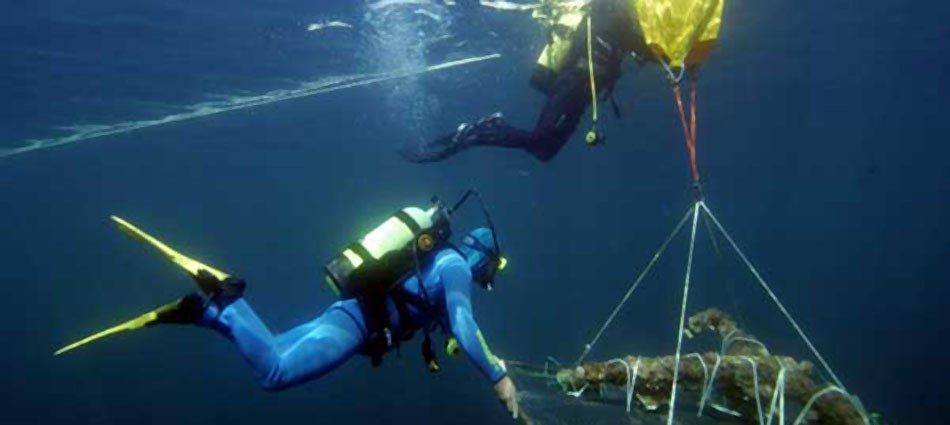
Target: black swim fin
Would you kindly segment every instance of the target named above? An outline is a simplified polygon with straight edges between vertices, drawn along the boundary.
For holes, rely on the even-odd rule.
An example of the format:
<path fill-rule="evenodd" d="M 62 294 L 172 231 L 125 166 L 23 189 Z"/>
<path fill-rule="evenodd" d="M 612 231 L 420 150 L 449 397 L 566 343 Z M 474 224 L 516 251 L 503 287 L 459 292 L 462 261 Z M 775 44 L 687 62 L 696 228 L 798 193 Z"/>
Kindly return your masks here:
<path fill-rule="evenodd" d="M 459 126 L 456 131 L 430 142 L 402 147 L 398 151 L 403 158 L 413 163 L 428 163 L 441 161 L 450 157 L 473 146 L 503 146 L 504 133 L 506 126 L 501 113 L 495 113 L 481 119 L 474 124 L 464 123 Z"/>

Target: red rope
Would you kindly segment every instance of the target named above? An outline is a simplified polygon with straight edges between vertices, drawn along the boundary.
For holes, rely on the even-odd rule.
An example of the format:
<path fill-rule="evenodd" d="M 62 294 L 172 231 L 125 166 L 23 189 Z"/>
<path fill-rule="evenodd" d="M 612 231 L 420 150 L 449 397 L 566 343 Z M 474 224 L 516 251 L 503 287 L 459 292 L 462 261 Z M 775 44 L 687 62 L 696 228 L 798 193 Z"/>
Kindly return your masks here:
<path fill-rule="evenodd" d="M 690 89 L 691 87 L 690 101 L 691 117 L 690 122 L 691 126 L 690 130 L 691 136 L 690 161 L 694 182 L 698 183 L 700 178 L 698 168 L 698 162 L 696 156 L 697 134 L 697 110 L 696 106 L 697 94 L 697 84 L 695 79 L 690 79 Z"/>
<path fill-rule="evenodd" d="M 688 120 L 687 117 L 682 96 L 681 89 L 679 84 L 673 85 L 673 92 L 675 101 L 683 130 L 689 156 L 691 171 L 694 182 L 698 184 L 700 180 L 698 164 L 696 157 L 696 137 L 697 115 L 696 108 L 697 88 L 695 79 L 690 79 L 690 116 Z"/>

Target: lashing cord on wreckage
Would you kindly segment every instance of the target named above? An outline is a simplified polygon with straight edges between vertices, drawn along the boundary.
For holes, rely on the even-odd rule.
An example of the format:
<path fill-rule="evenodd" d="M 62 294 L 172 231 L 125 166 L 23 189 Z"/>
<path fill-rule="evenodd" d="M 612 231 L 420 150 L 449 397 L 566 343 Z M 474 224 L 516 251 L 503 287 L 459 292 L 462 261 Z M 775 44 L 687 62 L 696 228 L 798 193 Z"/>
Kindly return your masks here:
<path fill-rule="evenodd" d="M 685 315 L 689 290 L 693 256 L 699 216 L 702 215 L 710 220 L 729 243 L 821 364 L 828 373 L 835 384 L 816 394 L 807 404 L 795 423 L 799 425 L 805 416 L 804 412 L 810 409 L 815 399 L 831 392 L 838 392 L 845 395 L 855 407 L 865 424 L 869 424 L 868 415 L 858 400 L 849 394 L 830 366 L 759 273 L 709 209 L 704 202 L 697 156 L 697 113 L 696 109 L 697 91 L 697 84 L 695 72 L 688 72 L 683 66 L 676 74 L 666 62 L 661 62 L 668 73 L 672 88 L 674 100 L 683 130 L 690 166 L 693 194 L 696 202 L 666 239 L 649 263 L 616 307 L 590 343 L 586 345 L 575 365 L 580 366 L 631 295 L 685 224 L 693 217 L 688 259 L 680 316 L 680 321 L 674 365 L 673 376 L 678 378 L 681 354 Z M 667 416 L 667 425 L 673 425 L 677 392 L 677 379 L 674 378 L 671 392 L 670 407 Z M 690 90 L 690 102 L 688 116 L 682 92 L 682 79 L 688 75 Z M 758 402 L 760 423 L 762 423 L 761 403 Z M 718 243 L 714 246 L 718 253 Z"/>

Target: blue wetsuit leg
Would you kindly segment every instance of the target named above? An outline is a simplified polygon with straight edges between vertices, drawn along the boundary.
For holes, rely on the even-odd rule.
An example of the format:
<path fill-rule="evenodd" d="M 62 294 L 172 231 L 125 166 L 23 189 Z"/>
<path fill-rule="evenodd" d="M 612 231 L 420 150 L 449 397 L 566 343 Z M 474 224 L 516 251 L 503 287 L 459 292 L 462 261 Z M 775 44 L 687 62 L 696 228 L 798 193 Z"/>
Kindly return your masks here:
<path fill-rule="evenodd" d="M 344 363 L 361 349 L 365 342 L 365 322 L 358 304 L 354 300 L 336 302 L 315 319 L 275 337 L 250 306 L 242 298 L 221 311 L 213 306 L 208 309 L 199 325 L 214 329 L 232 341 L 253 369 L 262 388 L 271 391 L 282 390 L 321 377 Z"/>

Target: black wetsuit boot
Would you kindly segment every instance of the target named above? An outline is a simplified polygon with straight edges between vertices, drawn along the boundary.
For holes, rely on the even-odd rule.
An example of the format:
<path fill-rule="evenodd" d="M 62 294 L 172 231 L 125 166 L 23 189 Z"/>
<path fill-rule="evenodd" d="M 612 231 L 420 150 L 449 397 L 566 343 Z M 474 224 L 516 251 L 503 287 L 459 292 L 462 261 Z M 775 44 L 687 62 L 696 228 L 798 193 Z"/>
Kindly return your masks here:
<path fill-rule="evenodd" d="M 243 279 L 232 277 L 228 277 L 224 280 L 220 280 L 212 274 L 206 270 L 200 270 L 195 277 L 195 281 L 205 296 L 221 310 L 243 296 L 246 287 L 246 283 Z"/>
<path fill-rule="evenodd" d="M 399 152 L 404 158 L 412 162 L 425 163 L 441 161 L 473 146 L 491 146 L 519 148 L 524 146 L 523 139 L 531 135 L 507 124 L 499 112 L 480 119 L 476 124 L 462 123 L 455 131 L 425 144 L 403 147 Z"/>
<path fill-rule="evenodd" d="M 510 125 L 504 120 L 500 113 L 493 114 L 473 124 L 461 124 L 456 131 L 428 143 L 402 148 L 399 152 L 404 158 L 412 162 L 421 163 L 439 162 L 473 146 L 490 146 L 525 150 L 541 161 L 547 161 L 553 158 L 572 136 L 584 114 L 591 105 L 589 76 L 586 71 L 572 69 L 561 73 L 549 94 L 533 131 L 526 131 Z"/>
<path fill-rule="evenodd" d="M 201 319 L 206 309 L 206 304 L 204 299 L 199 293 L 193 293 L 187 295 L 172 303 L 155 310 L 155 319 L 151 324 L 195 324 Z"/>
<path fill-rule="evenodd" d="M 229 277 L 223 281 L 218 279 L 206 270 L 200 270 L 194 278 L 202 293 L 189 294 L 173 303 L 161 307 L 155 311 L 156 317 L 153 324 L 193 324 L 198 322 L 204 314 L 209 302 L 215 305 L 221 310 L 243 296 L 246 285 L 245 280 Z"/>

